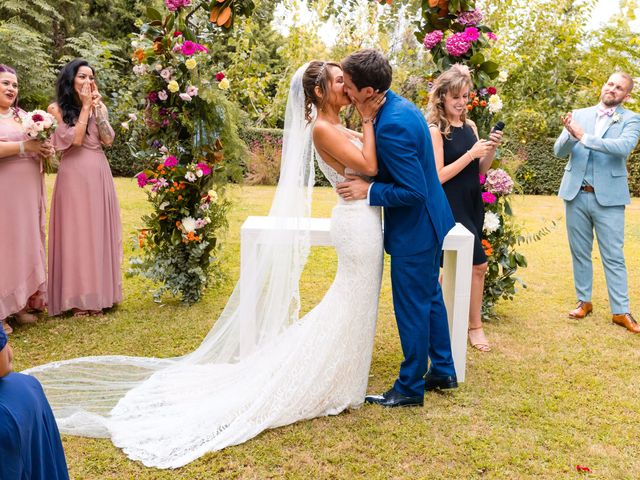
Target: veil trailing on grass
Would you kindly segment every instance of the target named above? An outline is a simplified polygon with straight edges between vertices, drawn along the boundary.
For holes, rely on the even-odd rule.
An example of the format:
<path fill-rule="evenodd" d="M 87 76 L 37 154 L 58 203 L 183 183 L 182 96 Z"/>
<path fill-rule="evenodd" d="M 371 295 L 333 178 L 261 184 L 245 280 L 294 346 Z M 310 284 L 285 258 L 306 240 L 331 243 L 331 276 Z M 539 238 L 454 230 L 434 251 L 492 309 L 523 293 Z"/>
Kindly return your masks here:
<path fill-rule="evenodd" d="M 310 216 L 312 188 L 314 183 L 314 152 L 311 135 L 311 125 L 305 121 L 302 77 L 308 64 L 298 69 L 292 79 L 286 110 L 280 178 L 269 215 L 278 228 L 263 232 L 258 240 L 260 250 L 255 264 L 248 268 L 249 282 L 255 289 L 250 292 L 251 299 L 237 284 L 223 312 L 201 344 L 195 351 L 185 356 L 165 359 L 127 356 L 98 356 L 59 361 L 28 369 L 22 373 L 35 376 L 42 383 L 55 414 L 60 429 L 63 433 L 95 437 L 111 437 L 109 414 L 125 395 L 155 375 L 162 375 L 167 369 L 204 366 L 214 364 L 234 364 L 245 358 L 298 320 L 300 306 L 299 280 L 310 250 L 310 237 L 308 226 L 303 219 Z M 242 315 L 244 302 L 250 302 L 252 315 Z M 146 400 L 163 402 L 163 396 L 170 394 L 169 387 L 156 398 Z"/>

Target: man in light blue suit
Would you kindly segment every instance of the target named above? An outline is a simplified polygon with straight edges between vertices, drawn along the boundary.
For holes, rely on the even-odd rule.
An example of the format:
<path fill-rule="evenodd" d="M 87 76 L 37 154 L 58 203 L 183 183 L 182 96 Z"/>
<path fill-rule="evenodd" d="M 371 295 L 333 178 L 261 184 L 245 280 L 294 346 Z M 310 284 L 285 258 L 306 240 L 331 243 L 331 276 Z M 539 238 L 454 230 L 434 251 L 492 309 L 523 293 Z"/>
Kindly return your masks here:
<path fill-rule="evenodd" d="M 422 405 L 425 390 L 456 388 L 457 384 L 451 349 L 447 316 L 438 279 L 443 239 L 455 223 L 446 197 L 438 179 L 429 129 L 420 110 L 409 101 L 388 90 L 392 79 L 392 70 L 387 59 L 377 50 L 360 50 L 343 60 L 345 92 L 351 97 L 363 101 L 380 91 L 387 91 L 385 102 L 375 118 L 364 118 L 363 122 L 374 121 L 378 167 L 379 172 L 371 184 L 357 177 L 349 177 L 350 181 L 338 185 L 338 193 L 348 200 L 368 198 L 371 205 L 384 207 L 384 248 L 391 257 L 391 276 L 394 307 L 404 358 L 395 385 L 382 395 L 367 396 L 365 401 L 388 407 Z"/>
<path fill-rule="evenodd" d="M 559 196 L 565 200 L 567 233 L 573 262 L 574 282 L 578 303 L 576 308 L 568 313 L 571 318 L 583 318 L 592 311 L 592 250 L 594 229 L 597 239 L 604 268 L 613 322 L 622 326 L 635 333 L 640 333 L 640 327 L 630 313 L 626 268 L 623 250 L 625 205 L 630 203 L 626 163 L 640 136 L 640 115 L 621 107 L 629 99 L 633 86 L 633 80 L 627 73 L 613 73 L 602 87 L 599 104 L 593 107 L 577 110 L 562 117 L 565 127 L 554 145 L 555 155 L 562 157 L 570 155 L 559 190 Z"/>

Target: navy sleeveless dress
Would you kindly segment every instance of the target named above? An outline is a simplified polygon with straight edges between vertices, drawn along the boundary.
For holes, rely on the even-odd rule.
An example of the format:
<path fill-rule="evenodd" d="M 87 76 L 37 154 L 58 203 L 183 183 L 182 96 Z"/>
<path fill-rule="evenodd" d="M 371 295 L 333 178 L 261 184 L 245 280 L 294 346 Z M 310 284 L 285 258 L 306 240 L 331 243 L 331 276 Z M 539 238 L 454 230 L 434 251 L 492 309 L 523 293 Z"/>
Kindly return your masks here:
<path fill-rule="evenodd" d="M 487 258 L 481 243 L 484 218 L 484 207 L 479 179 L 479 159 L 476 158 L 454 177 L 442 185 L 453 213 L 455 220 L 465 226 L 475 237 L 474 241 L 473 264 L 478 265 L 486 262 Z M 448 139 L 442 134 L 443 143 L 444 161 L 445 166 L 457 160 L 477 143 L 477 138 L 471 126 L 466 124 L 460 127 L 452 127 Z"/>

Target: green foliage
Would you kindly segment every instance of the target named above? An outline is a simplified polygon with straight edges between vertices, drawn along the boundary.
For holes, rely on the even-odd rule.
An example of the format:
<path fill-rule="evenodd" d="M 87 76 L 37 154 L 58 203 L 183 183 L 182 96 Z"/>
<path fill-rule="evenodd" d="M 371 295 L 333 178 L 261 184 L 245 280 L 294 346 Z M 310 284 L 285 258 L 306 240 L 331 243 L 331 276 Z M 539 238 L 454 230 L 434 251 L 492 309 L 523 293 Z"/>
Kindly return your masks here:
<path fill-rule="evenodd" d="M 145 164 L 143 160 L 138 157 L 133 156 L 127 143 L 126 131 L 116 134 L 113 144 L 104 150 L 107 157 L 113 176 L 126 177 L 132 177 L 143 170 Z M 114 123 L 114 130 L 118 131 L 117 127 Z"/>
<path fill-rule="evenodd" d="M 521 186 L 523 193 L 538 195 L 556 195 L 558 191 L 567 160 L 556 157 L 553 152 L 554 138 L 546 138 L 523 143 L 513 143 L 508 145 L 506 149 L 509 153 L 505 155 L 506 160 L 513 164 L 516 168 L 516 179 Z"/>
<path fill-rule="evenodd" d="M 0 21 L 0 43 L 3 47 L 0 51 L 0 62 L 12 66 L 18 74 L 20 91 L 20 104 L 24 109 L 28 110 L 45 105 L 51 100 L 53 93 L 53 85 L 56 80 L 47 49 L 48 45 L 47 38 L 17 18 L 12 18 L 6 21 Z"/>

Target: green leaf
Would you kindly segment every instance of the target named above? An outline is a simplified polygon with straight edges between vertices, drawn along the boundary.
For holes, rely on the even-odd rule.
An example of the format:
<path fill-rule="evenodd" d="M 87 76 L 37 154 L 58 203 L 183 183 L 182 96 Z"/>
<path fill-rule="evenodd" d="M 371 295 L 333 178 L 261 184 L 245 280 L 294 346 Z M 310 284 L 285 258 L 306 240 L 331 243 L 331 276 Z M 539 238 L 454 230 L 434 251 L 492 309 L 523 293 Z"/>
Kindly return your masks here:
<path fill-rule="evenodd" d="M 146 13 L 147 13 L 148 18 L 152 20 L 153 21 L 162 21 L 162 16 L 159 11 L 152 7 L 147 7 Z"/>
<path fill-rule="evenodd" d="M 497 72 L 499 68 L 499 65 L 495 62 L 491 61 L 487 61 L 483 63 L 482 64 L 480 68 L 486 73 Z"/>
<path fill-rule="evenodd" d="M 481 52 L 477 52 L 479 53 L 474 54 L 469 60 L 470 63 L 474 65 L 480 65 L 484 63 L 485 59 Z"/>

